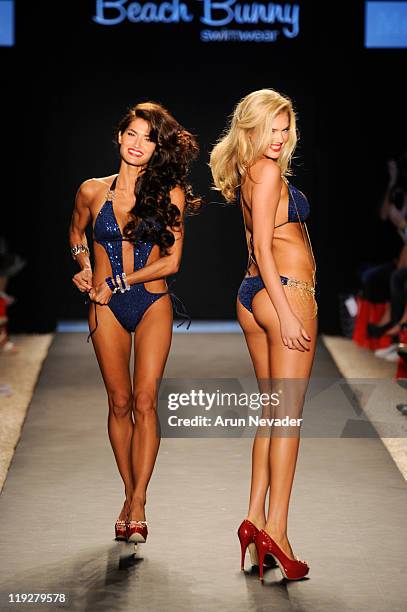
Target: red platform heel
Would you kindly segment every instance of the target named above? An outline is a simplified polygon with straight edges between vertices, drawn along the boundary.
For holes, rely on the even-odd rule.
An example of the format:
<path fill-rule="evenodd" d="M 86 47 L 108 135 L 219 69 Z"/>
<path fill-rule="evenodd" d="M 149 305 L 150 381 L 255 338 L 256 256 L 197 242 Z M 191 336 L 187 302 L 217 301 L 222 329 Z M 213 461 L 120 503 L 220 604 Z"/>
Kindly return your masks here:
<path fill-rule="evenodd" d="M 259 577 L 263 582 L 263 561 L 266 554 L 272 555 L 277 563 L 284 577 L 289 580 L 298 580 L 306 576 L 309 571 L 309 567 L 305 561 L 290 559 L 281 549 L 268 533 L 263 530 L 259 530 L 255 540 L 256 549 L 259 561 Z"/>
<path fill-rule="evenodd" d="M 127 541 L 132 542 L 136 544 L 138 543 L 142 543 L 146 542 L 147 537 L 148 533 L 147 522 L 143 521 L 129 520 L 127 527 Z"/>
<path fill-rule="evenodd" d="M 118 540 L 127 540 L 127 521 L 125 520 L 121 520 L 117 519 L 115 523 L 115 539 Z"/>

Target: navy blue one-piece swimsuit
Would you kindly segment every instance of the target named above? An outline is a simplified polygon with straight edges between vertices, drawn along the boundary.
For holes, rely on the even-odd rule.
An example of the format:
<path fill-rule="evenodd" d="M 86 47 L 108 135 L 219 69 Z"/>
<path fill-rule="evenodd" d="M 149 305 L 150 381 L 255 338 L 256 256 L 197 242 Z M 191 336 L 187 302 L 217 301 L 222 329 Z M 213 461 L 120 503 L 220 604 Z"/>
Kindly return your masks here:
<path fill-rule="evenodd" d="M 120 323 L 127 331 L 133 332 L 148 308 L 159 299 L 165 295 L 169 295 L 177 314 L 189 320 L 187 329 L 191 321 L 182 302 L 174 293 L 169 291 L 153 293 L 148 291 L 143 282 L 131 284 L 129 291 L 114 293 L 107 305 Z M 117 180 L 116 176 L 111 186 L 108 197 L 97 215 L 93 231 L 94 240 L 103 246 L 109 258 L 112 270 L 112 275 L 114 279 L 123 273 L 122 243 L 125 239 L 122 234 L 114 212 L 113 203 L 113 194 Z M 136 240 L 133 245 L 134 257 L 133 271 L 139 270 L 145 266 L 155 243 L 144 240 Z M 177 304 L 181 307 L 181 311 L 176 309 Z M 145 222 L 141 219 L 139 228 Z M 89 335 L 88 339 L 94 332 L 96 328 Z"/>

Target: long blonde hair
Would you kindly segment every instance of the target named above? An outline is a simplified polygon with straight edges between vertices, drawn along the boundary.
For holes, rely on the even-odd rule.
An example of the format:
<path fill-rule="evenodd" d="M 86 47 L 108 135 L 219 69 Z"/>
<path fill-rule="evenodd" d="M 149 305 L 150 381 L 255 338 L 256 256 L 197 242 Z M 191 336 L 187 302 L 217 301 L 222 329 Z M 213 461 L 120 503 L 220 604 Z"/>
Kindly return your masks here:
<path fill-rule="evenodd" d="M 281 169 L 282 176 L 291 175 L 290 162 L 297 142 L 296 119 L 291 99 L 272 89 L 262 89 L 253 92 L 244 97 L 237 105 L 231 117 L 229 124 L 211 152 L 209 165 L 213 176 L 215 188 L 220 191 L 228 202 L 233 202 L 236 196 L 235 191 L 245 174 L 250 171 L 252 164 L 264 153 L 271 142 L 273 121 L 281 113 L 286 112 L 289 116 L 289 136 L 277 161 Z M 257 138 L 253 141 L 249 136 L 255 129 Z"/>

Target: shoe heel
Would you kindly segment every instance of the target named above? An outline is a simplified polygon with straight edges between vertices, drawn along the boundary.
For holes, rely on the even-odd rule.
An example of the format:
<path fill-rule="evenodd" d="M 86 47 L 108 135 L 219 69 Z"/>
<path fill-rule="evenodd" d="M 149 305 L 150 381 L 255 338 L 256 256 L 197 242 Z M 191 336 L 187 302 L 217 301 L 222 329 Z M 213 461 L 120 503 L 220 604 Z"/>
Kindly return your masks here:
<path fill-rule="evenodd" d="M 127 538 L 127 525 L 125 521 L 121 521 L 117 520 L 115 524 L 115 539 L 118 540 L 126 540 Z"/>
<path fill-rule="evenodd" d="M 248 545 L 248 548 L 250 556 L 252 566 L 256 566 L 260 564 L 259 563 L 257 551 L 254 542 L 253 542 Z"/>
<path fill-rule="evenodd" d="M 258 547 L 256 543 L 256 551 L 258 559 L 259 571 L 259 578 L 263 583 L 263 570 L 265 555 L 266 553 L 262 547 Z"/>
<path fill-rule="evenodd" d="M 248 543 L 247 539 L 243 538 L 240 534 L 238 534 L 241 548 L 241 570 L 244 570 L 244 562 L 245 558 L 246 550 L 249 544 Z"/>
<path fill-rule="evenodd" d="M 240 542 L 241 550 L 241 570 L 244 570 L 244 566 L 245 556 L 247 548 L 249 548 L 250 557 L 252 566 L 258 564 L 257 552 L 254 544 L 254 540 L 258 531 L 254 524 L 246 518 L 241 524 L 238 529 L 237 534 Z"/>

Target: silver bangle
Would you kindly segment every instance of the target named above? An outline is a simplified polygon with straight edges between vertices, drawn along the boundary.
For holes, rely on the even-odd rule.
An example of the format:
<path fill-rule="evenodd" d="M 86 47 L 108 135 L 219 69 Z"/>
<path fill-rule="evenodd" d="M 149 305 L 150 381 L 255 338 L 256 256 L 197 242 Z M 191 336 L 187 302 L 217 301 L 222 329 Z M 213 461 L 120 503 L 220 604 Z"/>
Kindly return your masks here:
<path fill-rule="evenodd" d="M 84 244 L 79 244 L 75 245 L 70 249 L 73 258 L 74 260 L 78 254 L 82 253 L 86 253 L 88 256 L 90 253 L 89 248 Z"/>
<path fill-rule="evenodd" d="M 121 275 L 117 274 L 116 277 L 116 283 L 119 288 L 121 293 L 124 293 L 126 289 L 123 282 L 122 283 Z"/>
<path fill-rule="evenodd" d="M 130 290 L 130 286 L 128 282 L 126 277 L 126 273 L 124 271 L 121 275 L 125 286 L 125 290 L 129 291 Z"/>
<path fill-rule="evenodd" d="M 124 272 L 120 274 L 117 274 L 114 280 L 117 287 L 117 291 L 119 291 L 123 294 L 126 290 L 129 291 L 131 287 L 128 283 L 125 272 Z"/>

